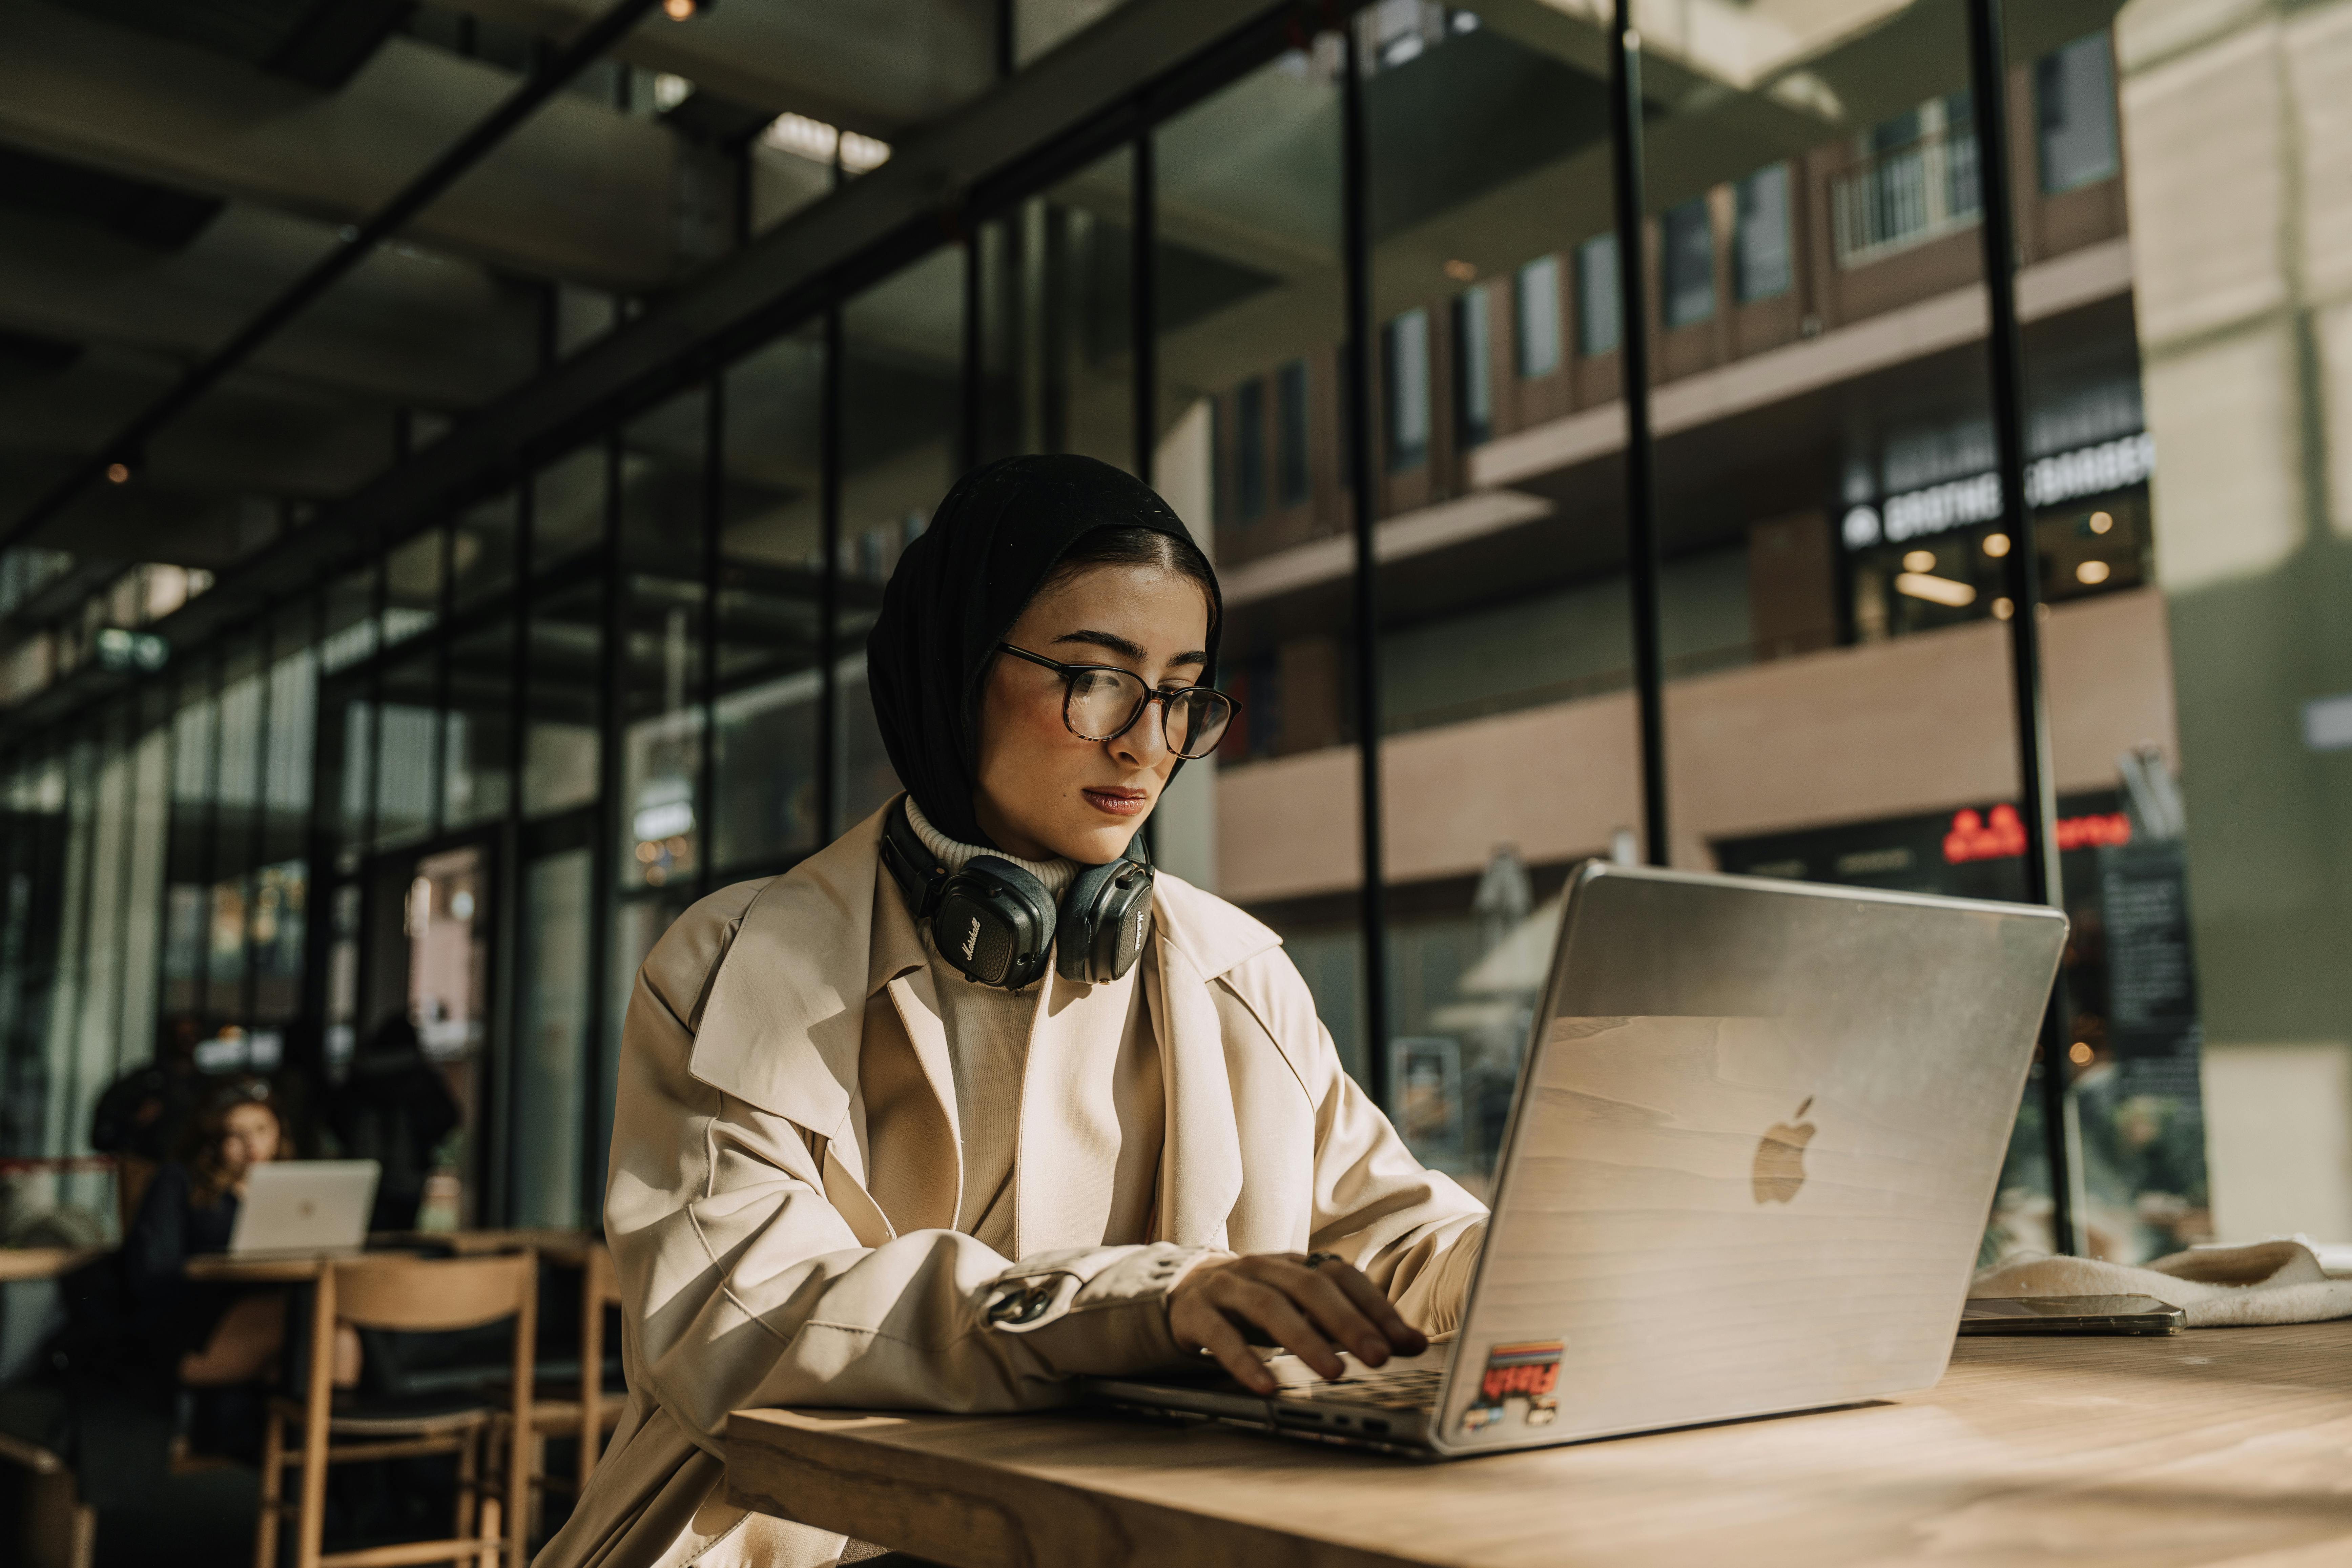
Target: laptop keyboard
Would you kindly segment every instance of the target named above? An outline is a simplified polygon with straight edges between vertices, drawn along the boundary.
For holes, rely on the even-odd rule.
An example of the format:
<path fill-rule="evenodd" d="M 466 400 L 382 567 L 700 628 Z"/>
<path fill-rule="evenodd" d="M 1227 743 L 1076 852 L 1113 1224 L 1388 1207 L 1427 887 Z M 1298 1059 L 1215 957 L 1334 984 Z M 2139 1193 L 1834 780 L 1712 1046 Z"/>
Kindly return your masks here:
<path fill-rule="evenodd" d="M 1370 1372 L 1333 1381 L 1282 1386 L 1277 1396 L 1324 1403 L 1338 1403 L 1402 1411 L 1418 1411 L 1431 1408 L 1436 1402 L 1444 1376 L 1443 1369 L 1401 1368 Z"/>

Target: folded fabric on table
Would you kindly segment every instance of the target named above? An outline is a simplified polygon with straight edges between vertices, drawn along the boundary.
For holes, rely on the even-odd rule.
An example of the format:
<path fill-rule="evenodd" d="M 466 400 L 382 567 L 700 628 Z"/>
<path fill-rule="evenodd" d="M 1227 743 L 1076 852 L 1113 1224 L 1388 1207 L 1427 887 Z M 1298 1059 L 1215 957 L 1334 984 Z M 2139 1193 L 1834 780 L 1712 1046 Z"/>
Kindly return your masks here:
<path fill-rule="evenodd" d="M 1972 1298 L 2017 1298 L 2137 1294 L 2152 1297 L 2182 1310 L 2191 1328 L 2287 1324 L 2352 1317 L 2352 1279 L 2330 1279 L 2309 1247 L 2290 1240 L 2244 1246 L 2196 1247 L 2136 1267 L 2079 1258 L 2050 1257 L 2014 1262 L 1980 1272 L 1970 1285 Z"/>

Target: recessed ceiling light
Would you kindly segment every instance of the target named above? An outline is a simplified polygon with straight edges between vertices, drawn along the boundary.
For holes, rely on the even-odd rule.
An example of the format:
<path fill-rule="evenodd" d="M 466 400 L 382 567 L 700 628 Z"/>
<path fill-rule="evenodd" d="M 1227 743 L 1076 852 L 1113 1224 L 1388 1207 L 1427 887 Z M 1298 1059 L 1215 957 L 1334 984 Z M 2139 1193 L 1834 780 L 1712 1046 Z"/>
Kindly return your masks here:
<path fill-rule="evenodd" d="M 674 21 L 683 22 L 697 15 L 701 6 L 698 0 L 663 0 L 662 8 L 666 16 Z"/>
<path fill-rule="evenodd" d="M 2011 620 L 2014 613 L 2012 602 L 2008 597 L 2000 597 L 1993 601 L 1991 610 L 1995 618 L 2003 621 Z"/>
<path fill-rule="evenodd" d="M 2111 531 L 2114 525 L 2114 521 L 2110 512 L 2099 511 L 2092 514 L 2088 520 L 2090 528 L 2094 533 L 2104 534 Z"/>
<path fill-rule="evenodd" d="M 129 467 L 124 462 L 117 461 L 109 464 L 105 470 L 105 475 L 109 482 L 119 485 L 127 482 L 131 474 Z"/>
<path fill-rule="evenodd" d="M 2010 552 L 2011 542 L 2006 533 L 1997 531 L 1986 535 L 1982 542 L 1982 548 L 1985 554 L 1995 559 L 2004 557 Z"/>
<path fill-rule="evenodd" d="M 1933 552 L 1922 549 L 1910 551 L 1903 558 L 1903 565 L 1908 573 L 1932 573 L 1937 565 L 1937 560 Z"/>
<path fill-rule="evenodd" d="M 2076 567 L 2075 575 L 2078 581 L 2086 585 L 2095 585 L 2107 580 L 2110 574 L 2110 567 L 2106 563 L 2097 560 L 2089 560 L 2082 563 Z"/>

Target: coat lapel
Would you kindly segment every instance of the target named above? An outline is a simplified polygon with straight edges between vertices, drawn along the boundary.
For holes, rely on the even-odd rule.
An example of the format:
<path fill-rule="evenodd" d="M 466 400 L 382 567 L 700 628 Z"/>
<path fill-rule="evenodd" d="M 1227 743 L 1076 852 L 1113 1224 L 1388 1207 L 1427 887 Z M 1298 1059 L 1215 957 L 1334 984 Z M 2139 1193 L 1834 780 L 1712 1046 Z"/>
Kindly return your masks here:
<path fill-rule="evenodd" d="M 1219 1018 L 1208 987 L 1231 968 L 1280 943 L 1269 929 L 1163 871 L 1155 877 L 1155 931 L 1152 1007 L 1160 1039 L 1166 1100 L 1166 1158 L 1162 1165 L 1159 1227 L 1161 1237 L 1185 1245 L 1221 1247 L 1227 1245 L 1227 1222 L 1243 1188 L 1244 1170 L 1237 1120 Z"/>
<path fill-rule="evenodd" d="M 963 1168 L 961 1153 L 961 1124 L 949 1050 L 931 973 L 927 965 L 894 978 L 887 984 L 889 998 L 947 1126 L 946 1156 L 952 1177 L 946 1195 L 945 1224 L 951 1226 L 961 1211 Z"/>
<path fill-rule="evenodd" d="M 1225 1226 L 1242 1192 L 1242 1135 L 1233 1102 L 1233 1081 L 1225 1071 L 1225 1036 L 1208 989 L 1225 973 L 1283 942 L 1270 929 L 1178 877 L 1160 872 L 1152 881 L 1152 926 L 1157 961 L 1151 1014 L 1160 1033 L 1160 1070 L 1167 1080 L 1167 1157 L 1160 1167 L 1160 1237 L 1189 1246 L 1225 1246 Z"/>
<path fill-rule="evenodd" d="M 1226 1223 L 1242 1189 L 1244 1171 L 1236 1119 L 1215 1010 L 1190 958 L 1181 950 L 1164 941 L 1157 944 L 1157 963 L 1148 979 L 1157 984 L 1150 1001 L 1159 1030 L 1166 1111 L 1160 1210 L 1161 1238 L 1185 1245 L 1222 1247 L 1227 1243 Z"/>
<path fill-rule="evenodd" d="M 766 887 L 752 901 L 713 979 L 696 1029 L 688 1069 L 697 1079 L 838 1143 L 844 1142 L 856 1086 L 875 900 L 880 817 L 878 813 Z"/>

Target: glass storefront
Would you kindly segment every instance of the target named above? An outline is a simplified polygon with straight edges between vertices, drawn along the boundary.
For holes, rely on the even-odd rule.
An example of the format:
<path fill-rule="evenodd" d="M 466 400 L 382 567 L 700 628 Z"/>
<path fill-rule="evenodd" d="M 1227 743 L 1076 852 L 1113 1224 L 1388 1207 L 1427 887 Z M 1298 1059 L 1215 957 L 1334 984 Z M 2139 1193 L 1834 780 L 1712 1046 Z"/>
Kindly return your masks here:
<path fill-rule="evenodd" d="M 1594 8 L 1383 3 L 1310 36 L 1272 26 L 961 209 L 677 362 L 319 572 L 241 624 L 6 754 L 0 951 L 1 1152 L 73 1153 L 98 1087 L 161 1038 L 193 1034 L 212 1067 L 284 1071 L 285 1040 L 315 1036 L 331 1073 L 404 1017 L 462 1109 L 426 1206 L 438 1222 L 577 1223 L 596 1214 L 619 1029 L 635 965 L 693 899 L 790 868 L 896 792 L 866 695 L 864 642 L 892 567 L 959 473 L 1013 452 L 1079 451 L 1147 476 L 1213 554 L 1226 594 L 1221 680 L 1243 708 L 1217 758 L 1189 766 L 1152 828 L 1159 860 L 1279 931 L 1344 1059 L 1425 1158 L 1476 1187 L 1487 1181 L 1570 871 L 1590 857 L 1985 897 L 2026 898 L 2010 532 L 2003 526 L 1982 258 L 1986 171 L 1958 0 L 1641 8 L 1639 234 L 1620 229 L 1607 30 Z M 2065 1097 L 2027 1090 L 1987 1251 L 2072 1245 L 2131 1261 L 2259 1224 L 2214 1175 L 2262 1081 L 2331 1081 L 2343 1011 L 2277 1000 L 2327 969 L 2289 910 L 2328 904 L 2292 851 L 2336 830 L 2352 673 L 2310 677 L 2284 644 L 2314 614 L 2284 582 L 2305 543 L 2262 552 L 2210 520 L 2242 503 L 2209 430 L 2244 430 L 2184 365 L 2277 390 L 2256 347 L 2222 359 L 2161 247 L 2185 243 L 2156 133 L 2172 79 L 2098 7 L 2011 8 L 2008 69 L 2024 467 L 2070 949 L 2063 991 Z M 1658 622 L 1639 640 L 1625 367 L 1630 333 L 1647 348 Z M 1016 5 L 1005 67 L 1047 53 L 1108 5 Z M 1651 842 L 1640 672 L 1657 667 L 1665 835 Z M 2263 731 L 2181 649 L 2261 677 Z M 2065 1155 L 2076 1237 L 2053 1231 L 2053 1146 Z M 980 38 L 956 38 L 959 99 L 985 79 Z M 1638 243 L 1642 313 L 1629 318 L 1619 261 Z M 2273 875 L 2261 883 L 2216 847 L 2243 841 Z"/>

